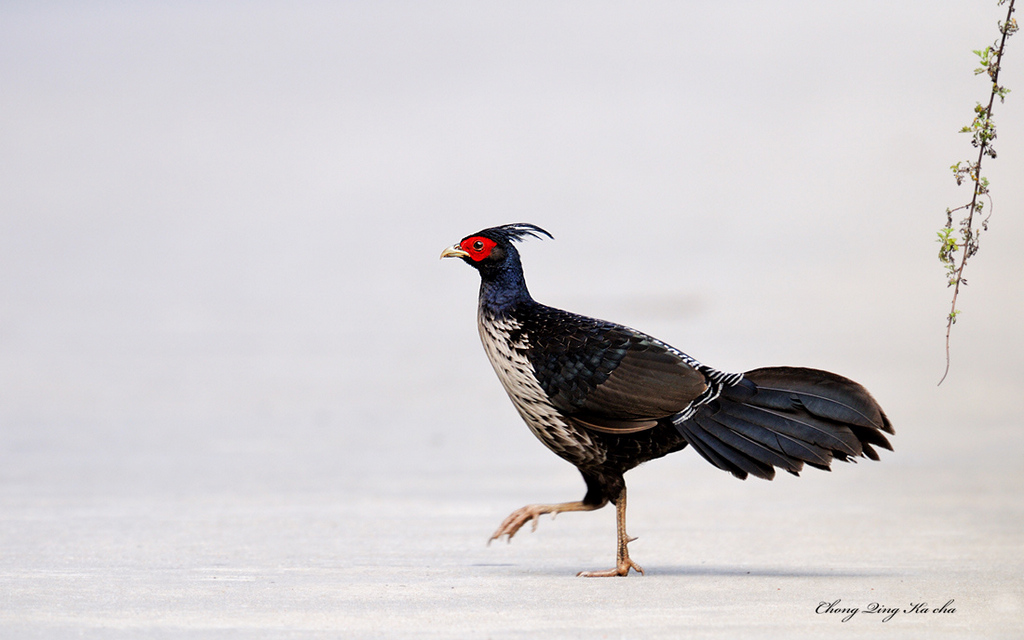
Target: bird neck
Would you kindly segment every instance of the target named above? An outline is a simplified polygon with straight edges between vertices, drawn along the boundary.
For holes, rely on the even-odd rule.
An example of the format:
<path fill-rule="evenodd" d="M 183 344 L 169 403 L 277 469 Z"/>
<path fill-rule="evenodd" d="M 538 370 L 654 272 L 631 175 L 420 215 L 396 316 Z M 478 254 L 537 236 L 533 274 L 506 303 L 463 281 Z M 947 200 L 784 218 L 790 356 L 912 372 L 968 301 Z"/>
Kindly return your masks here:
<path fill-rule="evenodd" d="M 507 312 L 519 304 L 525 302 L 533 302 L 528 290 L 521 265 L 514 257 L 510 256 L 509 263 L 492 272 L 481 273 L 481 284 L 479 298 L 480 308 L 490 311 L 492 315 L 499 315 Z"/>

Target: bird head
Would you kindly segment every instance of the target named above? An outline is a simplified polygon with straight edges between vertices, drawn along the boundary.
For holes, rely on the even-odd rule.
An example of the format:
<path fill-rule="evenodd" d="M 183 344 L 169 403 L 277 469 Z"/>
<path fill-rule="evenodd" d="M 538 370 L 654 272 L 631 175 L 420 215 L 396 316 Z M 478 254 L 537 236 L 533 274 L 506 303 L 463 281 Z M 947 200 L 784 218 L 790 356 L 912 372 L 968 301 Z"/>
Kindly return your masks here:
<path fill-rule="evenodd" d="M 464 238 L 457 244 L 444 250 L 441 254 L 441 258 L 454 257 L 460 258 L 475 268 L 483 275 L 488 275 L 519 264 L 518 253 L 513 244 L 529 237 L 542 238 L 541 234 L 553 239 L 550 233 L 536 225 L 525 223 L 515 223 L 482 230 Z"/>

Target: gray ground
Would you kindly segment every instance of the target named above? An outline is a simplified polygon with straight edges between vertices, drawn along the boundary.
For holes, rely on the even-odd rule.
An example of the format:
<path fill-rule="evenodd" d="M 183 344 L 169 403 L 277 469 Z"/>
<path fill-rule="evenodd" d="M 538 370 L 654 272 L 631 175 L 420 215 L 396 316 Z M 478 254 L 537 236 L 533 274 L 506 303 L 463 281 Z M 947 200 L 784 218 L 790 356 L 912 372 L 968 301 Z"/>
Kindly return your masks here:
<path fill-rule="evenodd" d="M 946 168 L 972 151 L 957 131 L 985 90 L 968 52 L 995 37 L 996 8 L 960 2 L 755 6 L 501 4 L 422 8 L 386 4 L 77 6 L 9 3 L 0 6 L 0 565 L 0 637 L 818 637 L 1019 637 L 1024 606 L 1024 393 L 1022 218 L 1024 101 L 1014 92 L 998 110 L 1000 156 L 990 164 L 995 214 L 969 275 L 949 379 L 939 388 L 947 297 L 933 239 L 945 209 L 965 199 Z M 648 575 L 612 580 L 576 579 L 577 570 L 608 568 L 614 556 L 614 513 L 565 514 L 502 544 L 484 545 L 501 518 L 524 503 L 578 499 L 584 488 L 576 472 L 538 445 L 517 417 L 485 361 L 474 329 L 475 273 L 455 261 L 437 262 L 442 248 L 483 226 L 521 220 L 541 224 L 559 239 L 523 246 L 527 275 L 537 299 L 645 329 L 721 370 L 794 363 L 838 371 L 868 385 L 896 424 L 896 452 L 826 473 L 739 482 L 686 451 L 629 473 L 631 553 Z M 1024 42 L 1012 41 L 1003 81 L 1020 89 Z"/>

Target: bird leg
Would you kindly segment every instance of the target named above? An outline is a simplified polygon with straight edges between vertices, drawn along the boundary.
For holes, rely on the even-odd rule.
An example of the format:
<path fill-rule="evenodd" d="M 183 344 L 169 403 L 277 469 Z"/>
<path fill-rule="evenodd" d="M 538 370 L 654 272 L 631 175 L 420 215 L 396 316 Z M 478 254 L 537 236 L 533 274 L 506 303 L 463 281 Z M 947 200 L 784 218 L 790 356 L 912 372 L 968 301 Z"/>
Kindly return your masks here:
<path fill-rule="evenodd" d="M 630 568 L 644 575 L 643 569 L 630 559 L 628 552 L 628 543 L 636 539 L 629 537 L 626 531 L 626 490 L 624 486 L 615 504 L 617 520 L 617 560 L 616 567 L 605 571 L 583 571 L 576 575 L 580 577 L 604 577 L 627 576 Z"/>
<path fill-rule="evenodd" d="M 592 504 L 587 504 L 582 501 L 554 504 L 536 504 L 524 506 L 510 514 L 501 524 L 488 541 L 488 545 L 494 540 L 506 535 L 509 542 L 519 529 L 529 521 L 533 521 L 532 530 L 536 531 L 541 515 L 551 513 L 553 518 L 557 513 L 571 511 L 589 511 L 604 507 L 605 502 L 596 505 Z"/>

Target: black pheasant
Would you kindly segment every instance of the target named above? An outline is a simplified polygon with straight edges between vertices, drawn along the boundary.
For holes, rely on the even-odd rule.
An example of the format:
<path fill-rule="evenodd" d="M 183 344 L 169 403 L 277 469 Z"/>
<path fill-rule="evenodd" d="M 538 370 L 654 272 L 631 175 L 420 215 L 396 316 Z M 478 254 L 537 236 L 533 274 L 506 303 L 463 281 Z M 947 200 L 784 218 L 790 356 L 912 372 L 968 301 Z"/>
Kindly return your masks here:
<path fill-rule="evenodd" d="M 626 490 L 623 473 L 645 462 L 691 446 L 707 461 L 743 480 L 750 475 L 772 480 L 776 466 L 796 475 L 806 465 L 828 470 L 832 460 L 864 456 L 877 461 L 876 446 L 892 450 L 884 433 L 895 432 L 882 409 L 864 387 L 836 374 L 807 368 L 769 367 L 736 374 L 719 371 L 650 336 L 624 326 L 563 311 L 535 302 L 527 290 L 519 255 L 512 243 L 550 233 L 532 224 L 512 224 L 483 230 L 442 251 L 441 257 L 460 257 L 481 274 L 477 325 L 487 356 L 510 398 L 529 428 L 546 446 L 580 470 L 588 491 L 578 502 L 529 505 L 510 514 L 490 538 L 511 537 L 525 524 L 545 513 L 595 510 L 612 501 L 617 511 L 617 565 L 608 571 L 580 572 L 584 576 L 626 576 L 631 568 L 644 573 L 629 557 L 625 524 Z"/>

